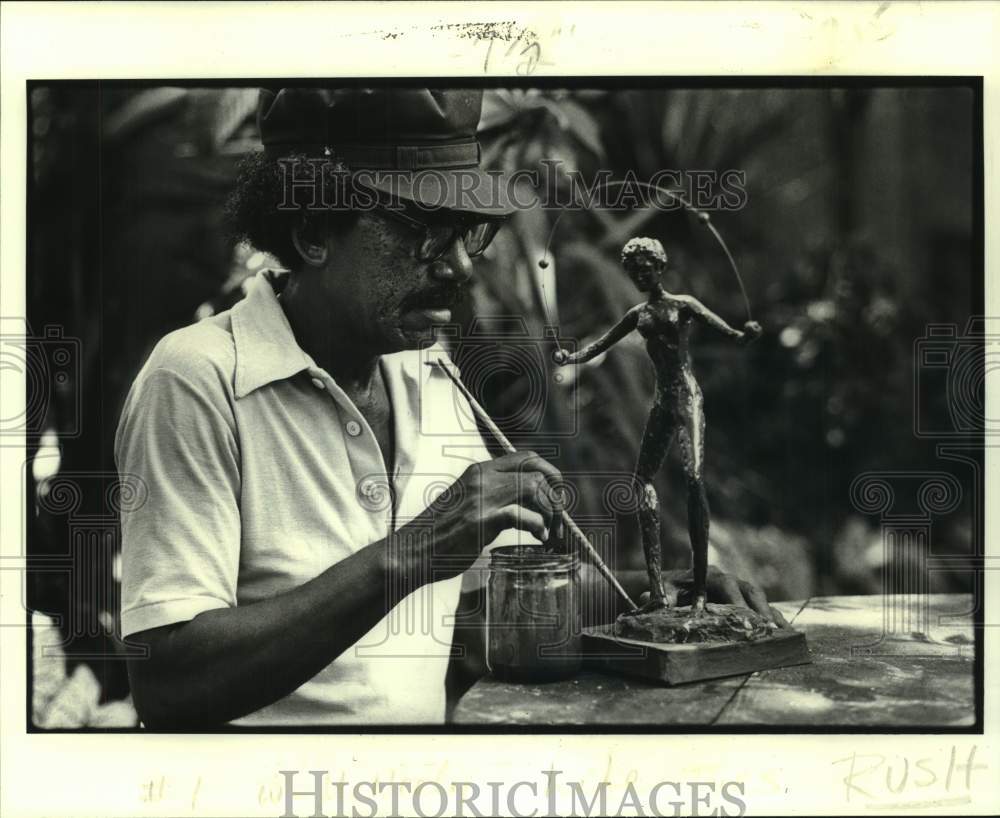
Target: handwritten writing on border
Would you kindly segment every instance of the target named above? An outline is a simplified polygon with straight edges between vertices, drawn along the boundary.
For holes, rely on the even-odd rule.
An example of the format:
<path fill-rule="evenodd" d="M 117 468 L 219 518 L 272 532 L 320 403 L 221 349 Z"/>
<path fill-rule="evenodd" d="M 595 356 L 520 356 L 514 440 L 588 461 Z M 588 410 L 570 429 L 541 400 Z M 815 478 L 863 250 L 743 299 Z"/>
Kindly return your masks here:
<path fill-rule="evenodd" d="M 977 745 L 973 744 L 963 758 L 964 750 L 952 745 L 947 754 L 933 753 L 916 758 L 901 755 L 889 757 L 875 753 L 854 753 L 834 761 L 833 765 L 846 765 L 847 773 L 843 779 L 845 801 L 864 797 L 867 808 L 889 808 L 880 799 L 890 797 L 895 799 L 904 794 L 929 796 L 926 801 L 914 801 L 908 806 L 929 806 L 952 799 L 941 797 L 973 792 L 974 772 L 988 770 L 987 764 L 976 762 Z"/>

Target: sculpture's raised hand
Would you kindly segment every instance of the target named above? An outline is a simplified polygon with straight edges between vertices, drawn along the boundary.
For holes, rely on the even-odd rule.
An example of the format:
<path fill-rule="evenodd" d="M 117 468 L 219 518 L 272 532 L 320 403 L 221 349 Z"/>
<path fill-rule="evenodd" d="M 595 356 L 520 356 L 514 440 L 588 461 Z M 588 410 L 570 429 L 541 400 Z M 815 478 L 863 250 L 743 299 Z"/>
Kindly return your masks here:
<path fill-rule="evenodd" d="M 756 321 L 746 321 L 743 326 L 743 337 L 742 339 L 744 343 L 750 343 L 757 339 L 761 336 L 763 331 L 761 325 Z"/>

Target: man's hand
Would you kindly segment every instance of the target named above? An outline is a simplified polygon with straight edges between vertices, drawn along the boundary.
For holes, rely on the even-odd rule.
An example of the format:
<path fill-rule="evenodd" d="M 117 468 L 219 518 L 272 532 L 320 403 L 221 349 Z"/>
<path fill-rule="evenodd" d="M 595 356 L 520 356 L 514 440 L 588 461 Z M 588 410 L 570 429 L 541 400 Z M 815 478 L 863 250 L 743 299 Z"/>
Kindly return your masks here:
<path fill-rule="evenodd" d="M 751 609 L 783 628 L 791 627 L 780 612 L 769 605 L 765 593 L 755 584 L 724 573 L 714 566 L 708 566 L 707 581 L 708 602 L 730 604 Z M 663 571 L 663 579 L 669 598 L 671 587 L 677 592 L 677 605 L 691 605 L 692 574 L 690 570 Z M 639 603 L 640 607 L 648 600 L 650 592 L 646 591 L 640 596 Z"/>
<path fill-rule="evenodd" d="M 565 365 L 569 359 L 569 353 L 563 349 L 558 349 L 553 354 L 553 361 L 559 366 Z"/>
<path fill-rule="evenodd" d="M 431 559 L 444 558 L 445 563 L 434 565 L 434 580 L 459 574 L 470 567 L 484 547 L 505 529 L 514 528 L 530 533 L 544 543 L 551 533 L 560 538 L 563 532 L 562 499 L 556 488 L 562 480 L 561 472 L 532 451 L 522 451 L 471 466 L 415 520 L 403 529 L 412 529 L 415 536 L 410 542 L 420 542 L 419 533 L 429 528 L 434 533 L 426 549 L 421 548 L 412 553 L 397 555 L 412 568 L 417 567 L 412 561 L 424 561 L 420 567 L 425 575 Z"/>

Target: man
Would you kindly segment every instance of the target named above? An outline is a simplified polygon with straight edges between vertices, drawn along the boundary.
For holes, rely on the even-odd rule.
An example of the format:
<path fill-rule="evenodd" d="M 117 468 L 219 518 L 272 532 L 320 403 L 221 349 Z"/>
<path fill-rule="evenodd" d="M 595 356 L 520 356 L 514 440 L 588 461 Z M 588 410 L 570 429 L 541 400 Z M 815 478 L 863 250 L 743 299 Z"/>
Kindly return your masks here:
<path fill-rule="evenodd" d="M 126 401 L 116 440 L 116 461 L 124 479 L 144 481 L 149 499 L 123 514 L 123 635 L 149 645 L 149 656 L 129 667 L 134 699 L 145 725 L 166 728 L 278 724 L 441 723 L 445 715 L 445 681 L 463 575 L 498 535 L 545 540 L 559 528 L 556 468 L 528 451 L 491 460 L 480 439 L 461 430 L 454 388 L 446 374 L 423 364 L 420 348 L 470 284 L 473 257 L 483 251 L 511 208 L 502 187 L 478 168 L 479 91 L 281 89 L 262 92 L 259 119 L 265 151 L 246 163 L 231 209 L 239 230 L 259 248 L 274 253 L 290 271 L 285 277 L 259 276 L 237 307 L 164 337 L 140 372 Z M 427 417 L 451 427 L 453 435 L 423 434 Z M 290 156 L 323 161 L 294 169 L 278 160 Z M 287 194 L 301 192 L 303 177 L 319 185 L 305 192 L 306 205 Z"/>

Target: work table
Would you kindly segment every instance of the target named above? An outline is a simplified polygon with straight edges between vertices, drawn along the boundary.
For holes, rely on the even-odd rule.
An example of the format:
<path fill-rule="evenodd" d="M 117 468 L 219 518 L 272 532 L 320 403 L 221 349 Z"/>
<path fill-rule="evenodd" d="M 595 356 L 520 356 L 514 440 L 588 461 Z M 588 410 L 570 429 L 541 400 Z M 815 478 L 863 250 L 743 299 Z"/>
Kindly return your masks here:
<path fill-rule="evenodd" d="M 744 726 L 863 727 L 895 729 L 902 727 L 964 727 L 974 723 L 974 644 L 971 595 L 952 594 L 917 597 L 886 596 L 814 597 L 803 601 L 774 604 L 796 629 L 806 633 L 813 663 L 704 682 L 668 687 L 586 668 L 573 679 L 545 684 L 512 684 L 485 678 L 475 683 L 457 705 L 453 722 L 471 725 L 620 725 L 626 730 L 642 726 Z"/>

